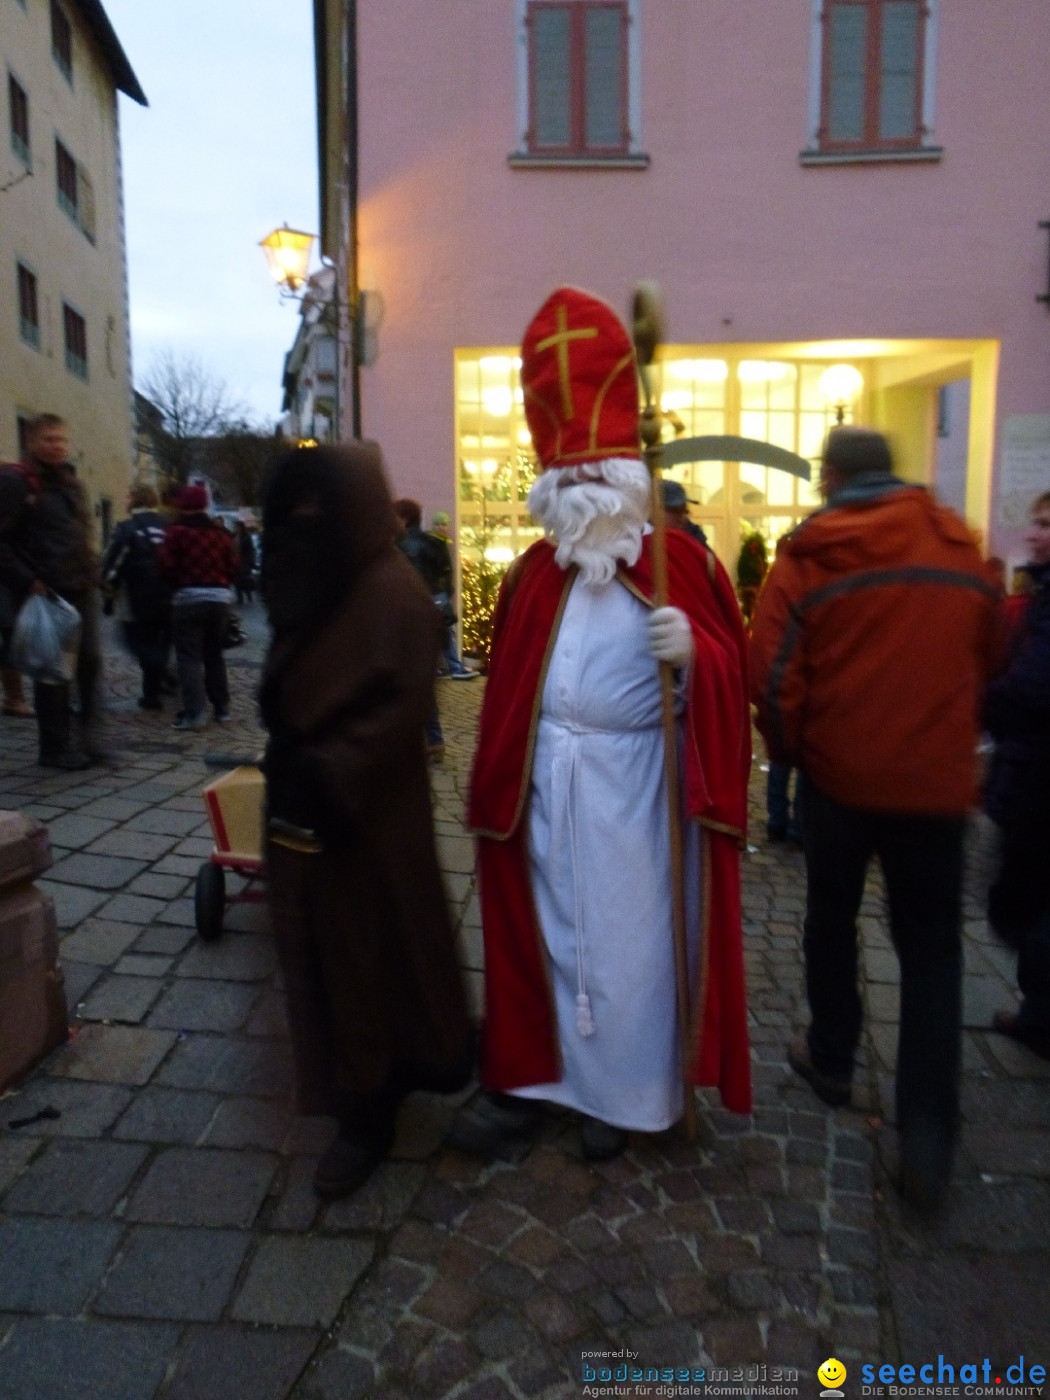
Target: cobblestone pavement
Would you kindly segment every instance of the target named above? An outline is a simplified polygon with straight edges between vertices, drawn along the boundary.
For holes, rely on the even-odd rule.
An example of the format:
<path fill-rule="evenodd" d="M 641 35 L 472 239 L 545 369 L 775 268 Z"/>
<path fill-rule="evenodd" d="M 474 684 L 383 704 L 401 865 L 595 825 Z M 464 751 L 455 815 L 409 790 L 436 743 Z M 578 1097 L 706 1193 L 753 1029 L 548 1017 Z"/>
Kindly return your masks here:
<path fill-rule="evenodd" d="M 764 845 L 762 765 L 753 768 L 754 833 L 743 871 L 757 1109 L 750 1120 L 729 1115 L 703 1095 L 697 1144 L 672 1133 L 635 1140 L 624 1159 L 592 1167 L 579 1157 L 571 1115 L 553 1113 L 532 1149 L 484 1166 L 439 1146 L 455 1103 L 420 1095 L 405 1104 L 392 1158 L 355 1198 L 322 1206 L 310 1192 L 311 1170 L 333 1131 L 329 1120 L 294 1119 L 280 989 L 263 905 L 231 903 L 221 941 L 205 945 L 194 937 L 193 878 L 212 845 L 200 798 L 206 751 L 252 755 L 260 745 L 253 700 L 264 631 L 258 610 L 248 611 L 252 642 L 231 655 L 234 723 L 184 736 L 136 708 L 133 670 L 116 649 L 108 659 L 110 766 L 71 776 L 35 768 L 32 722 L 0 721 L 0 803 L 48 821 L 56 863 L 42 882 L 57 904 L 74 1036 L 0 1106 L 0 1395 L 5 1400 L 282 1400 L 353 1400 L 357 1397 L 567 1397 L 582 1394 L 583 1367 L 627 1347 L 644 1368 L 765 1365 L 801 1370 L 800 1395 L 815 1395 L 814 1368 L 831 1353 L 845 1361 L 854 1395 L 861 1362 L 1047 1361 L 1050 1215 L 1050 1066 L 982 1029 L 1011 994 L 1011 959 L 989 941 L 979 909 L 988 833 L 977 825 L 967 926 L 965 1134 L 949 1205 L 935 1228 L 906 1218 L 889 1184 L 896 975 L 876 879 L 865 896 L 863 925 L 868 1031 L 855 1110 L 827 1111 L 784 1065 L 784 1043 L 803 1020 L 800 966 L 803 866 L 797 851 Z M 460 821 L 481 683 L 439 686 L 449 753 L 432 775 L 439 847 L 473 993 L 479 993 L 480 935 L 471 846 Z M 12 1130 L 9 1122 L 47 1107 L 61 1115 Z"/>

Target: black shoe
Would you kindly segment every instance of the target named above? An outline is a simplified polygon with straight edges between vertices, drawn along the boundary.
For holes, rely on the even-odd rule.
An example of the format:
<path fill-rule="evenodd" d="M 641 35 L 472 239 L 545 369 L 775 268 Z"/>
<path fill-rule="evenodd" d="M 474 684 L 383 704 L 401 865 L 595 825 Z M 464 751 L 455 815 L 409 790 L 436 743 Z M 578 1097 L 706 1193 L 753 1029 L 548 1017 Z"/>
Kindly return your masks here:
<path fill-rule="evenodd" d="M 180 711 L 171 727 L 176 730 L 184 730 L 189 731 L 201 729 L 207 726 L 207 718 L 203 713 L 192 715 L 185 711 Z"/>
<path fill-rule="evenodd" d="M 1025 1024 L 1021 1012 L 1000 1010 L 994 1013 L 992 1024 L 994 1030 L 1024 1045 L 1042 1059 L 1050 1060 L 1050 1030 Z"/>
<path fill-rule="evenodd" d="M 771 823 L 767 825 L 767 841 L 771 843 L 782 843 L 786 841 L 788 836 L 787 827 Z"/>
<path fill-rule="evenodd" d="M 91 764 L 110 765 L 115 761 L 112 751 L 106 747 L 92 727 L 84 727 L 82 733 L 81 742 L 83 750 Z"/>
<path fill-rule="evenodd" d="M 613 1159 L 623 1154 L 628 1144 L 628 1133 L 624 1130 L 589 1116 L 583 1116 L 580 1126 L 580 1142 L 583 1157 L 590 1161 L 603 1161 Z"/>
<path fill-rule="evenodd" d="M 318 1162 L 313 1181 L 314 1193 L 323 1200 L 333 1200 L 353 1193 L 366 1182 L 387 1154 L 393 1138 L 393 1126 L 386 1134 L 344 1128 Z"/>
<path fill-rule="evenodd" d="M 952 1136 L 940 1125 L 925 1119 L 920 1119 L 899 1128 L 899 1191 L 905 1202 L 922 1214 L 933 1214 L 942 1203 L 949 1185 L 954 1147 Z"/>
<path fill-rule="evenodd" d="M 530 1136 L 541 1124 L 543 1111 L 541 1105 L 529 1099 L 524 1099 L 497 1092 L 482 1091 L 456 1116 L 445 1143 L 461 1151 L 484 1157 L 495 1155 L 501 1149 Z"/>
<path fill-rule="evenodd" d="M 398 1067 L 395 1080 L 398 1091 L 404 1094 L 418 1091 L 441 1094 L 456 1094 L 467 1088 L 473 1077 L 477 1059 L 478 1034 L 472 1027 L 461 1054 L 454 1059 L 443 1063 L 405 1062 Z"/>
<path fill-rule="evenodd" d="M 791 1042 L 786 1051 L 786 1056 L 789 1066 L 810 1084 L 818 1098 L 830 1106 L 837 1107 L 849 1104 L 851 1097 L 851 1081 L 836 1078 L 814 1068 L 806 1034 L 802 1033 Z"/>
<path fill-rule="evenodd" d="M 40 753 L 38 760 L 39 766 L 55 768 L 67 771 L 82 771 L 92 767 L 93 759 L 88 755 L 72 749 L 68 749 L 55 753 Z"/>

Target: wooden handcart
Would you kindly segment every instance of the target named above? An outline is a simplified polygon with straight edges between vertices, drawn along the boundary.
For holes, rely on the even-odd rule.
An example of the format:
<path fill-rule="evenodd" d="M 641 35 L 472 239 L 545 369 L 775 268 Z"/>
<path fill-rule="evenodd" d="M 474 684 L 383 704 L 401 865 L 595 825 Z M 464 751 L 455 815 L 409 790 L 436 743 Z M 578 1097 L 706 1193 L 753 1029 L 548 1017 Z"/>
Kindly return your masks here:
<path fill-rule="evenodd" d="M 265 784 L 261 769 L 256 764 L 241 764 L 204 787 L 203 795 L 214 838 L 214 848 L 209 859 L 200 866 L 196 879 L 194 904 L 196 929 L 202 940 L 213 941 L 221 935 L 226 904 L 237 902 L 258 902 L 264 899 L 263 825 L 265 801 Z M 226 870 L 246 878 L 246 885 L 234 895 L 226 895 Z"/>

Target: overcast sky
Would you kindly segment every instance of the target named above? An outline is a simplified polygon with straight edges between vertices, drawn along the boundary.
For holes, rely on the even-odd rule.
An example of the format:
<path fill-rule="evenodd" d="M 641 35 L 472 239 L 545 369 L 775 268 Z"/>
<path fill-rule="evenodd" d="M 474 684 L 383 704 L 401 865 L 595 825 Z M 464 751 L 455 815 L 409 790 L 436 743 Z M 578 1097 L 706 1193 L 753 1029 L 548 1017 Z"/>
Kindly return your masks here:
<path fill-rule="evenodd" d="M 298 326 L 296 303 L 280 302 L 257 242 L 280 223 L 317 233 L 318 220 L 311 0 L 103 0 L 104 6 L 150 104 L 146 109 L 120 95 L 134 376 L 140 382 L 159 348 L 197 355 L 257 417 L 273 422 L 280 413 L 282 361 Z"/>

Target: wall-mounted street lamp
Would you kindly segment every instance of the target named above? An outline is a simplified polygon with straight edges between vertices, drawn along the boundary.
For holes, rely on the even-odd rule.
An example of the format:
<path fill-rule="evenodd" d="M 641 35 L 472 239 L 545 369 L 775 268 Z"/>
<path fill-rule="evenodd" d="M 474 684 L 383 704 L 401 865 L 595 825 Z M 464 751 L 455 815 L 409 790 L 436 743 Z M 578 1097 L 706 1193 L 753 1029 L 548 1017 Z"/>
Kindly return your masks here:
<path fill-rule="evenodd" d="M 317 235 L 291 228 L 285 224 L 259 241 L 281 297 L 302 302 L 308 294 L 310 254 Z M 332 439 L 337 440 L 341 435 L 340 406 L 340 383 L 342 371 L 340 348 L 342 344 L 338 272 L 331 263 L 323 263 L 333 271 L 331 293 L 323 305 L 321 315 L 322 324 L 332 333 L 336 348 L 336 359 L 334 379 L 334 418 Z"/>
<path fill-rule="evenodd" d="M 271 272 L 282 296 L 298 298 L 307 280 L 311 248 L 316 239 L 315 235 L 290 228 L 285 223 L 280 229 L 276 229 L 260 242 Z"/>
<path fill-rule="evenodd" d="M 843 363 L 831 365 L 823 371 L 818 382 L 820 391 L 828 403 L 834 408 L 837 426 L 844 422 L 846 410 L 856 401 L 863 387 L 863 376 L 853 365 Z"/>
<path fill-rule="evenodd" d="M 337 437 L 341 430 L 339 405 L 342 368 L 342 349 L 350 349 L 352 435 L 360 436 L 360 389 L 358 379 L 358 367 L 374 365 L 379 353 L 378 333 L 385 311 L 384 300 L 380 291 L 359 289 L 348 305 L 342 302 L 339 293 L 339 274 L 337 266 L 322 255 L 322 265 L 333 272 L 331 295 L 323 303 L 323 321 L 336 339 L 337 363 L 335 386 L 335 424 Z M 317 236 L 285 225 L 259 241 L 282 298 L 302 301 L 308 293 L 310 253 Z M 343 338 L 344 308 L 348 314 L 349 336 Z"/>

